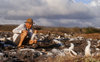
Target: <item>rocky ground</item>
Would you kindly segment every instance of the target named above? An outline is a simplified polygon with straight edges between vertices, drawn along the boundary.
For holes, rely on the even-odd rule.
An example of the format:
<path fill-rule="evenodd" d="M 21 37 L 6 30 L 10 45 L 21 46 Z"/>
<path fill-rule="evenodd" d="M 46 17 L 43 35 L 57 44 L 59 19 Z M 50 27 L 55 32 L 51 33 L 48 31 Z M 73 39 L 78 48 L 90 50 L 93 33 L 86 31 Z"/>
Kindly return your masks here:
<path fill-rule="evenodd" d="M 96 38 L 96 36 L 99 37 L 99 35 L 97 34 L 92 34 L 94 35 L 88 34 L 89 35 L 85 34 L 84 35 L 82 34 L 72 34 L 62 33 L 62 35 L 49 33 L 48 34 L 38 33 L 37 35 L 37 39 L 42 41 L 37 42 L 37 44 L 29 45 L 24 45 L 24 47 L 22 48 L 18 48 L 12 45 L 8 45 L 7 43 L 4 42 L 12 39 L 9 38 L 14 34 L 11 32 L 0 32 L 0 62 L 87 62 L 85 61 L 89 62 L 93 62 L 94 60 L 94 62 L 98 61 L 99 62 L 100 58 L 99 59 L 100 53 L 100 49 L 98 48 L 100 48 L 99 44 L 100 42 L 99 38 Z"/>

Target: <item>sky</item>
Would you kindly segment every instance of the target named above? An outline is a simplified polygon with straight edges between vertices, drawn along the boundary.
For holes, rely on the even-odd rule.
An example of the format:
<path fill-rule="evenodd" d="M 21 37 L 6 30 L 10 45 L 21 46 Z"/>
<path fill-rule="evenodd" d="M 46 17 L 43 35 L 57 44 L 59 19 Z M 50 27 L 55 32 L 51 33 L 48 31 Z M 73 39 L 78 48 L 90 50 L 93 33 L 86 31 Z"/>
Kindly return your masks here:
<path fill-rule="evenodd" d="M 90 27 L 88 26 L 96 27 L 100 27 L 100 0 L 0 0 L 0 24 L 21 24 L 25 22 L 27 18 L 32 18 L 36 24 L 37 25 L 45 26 L 49 26 L 66 27 Z"/>
<path fill-rule="evenodd" d="M 87 4 L 91 2 L 93 0 L 74 0 L 77 2 L 81 2 Z"/>

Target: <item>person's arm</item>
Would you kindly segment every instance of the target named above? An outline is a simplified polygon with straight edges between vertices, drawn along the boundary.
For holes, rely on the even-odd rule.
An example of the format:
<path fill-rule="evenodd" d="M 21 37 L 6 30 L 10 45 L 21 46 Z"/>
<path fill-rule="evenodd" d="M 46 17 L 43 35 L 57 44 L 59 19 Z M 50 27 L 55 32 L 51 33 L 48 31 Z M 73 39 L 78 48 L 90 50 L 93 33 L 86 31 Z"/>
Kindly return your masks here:
<path fill-rule="evenodd" d="M 16 34 L 18 33 L 22 33 L 23 27 L 24 29 L 24 24 L 22 24 L 20 25 L 14 29 L 13 30 L 12 32 Z"/>
<path fill-rule="evenodd" d="M 29 40 L 29 44 L 33 44 L 35 41 L 35 44 L 37 40 L 35 39 L 34 39 L 37 33 L 37 30 L 35 30 L 32 36 L 30 42 Z"/>
<path fill-rule="evenodd" d="M 35 40 L 34 39 L 37 33 L 37 30 L 35 30 L 31 38 L 31 40 Z"/>

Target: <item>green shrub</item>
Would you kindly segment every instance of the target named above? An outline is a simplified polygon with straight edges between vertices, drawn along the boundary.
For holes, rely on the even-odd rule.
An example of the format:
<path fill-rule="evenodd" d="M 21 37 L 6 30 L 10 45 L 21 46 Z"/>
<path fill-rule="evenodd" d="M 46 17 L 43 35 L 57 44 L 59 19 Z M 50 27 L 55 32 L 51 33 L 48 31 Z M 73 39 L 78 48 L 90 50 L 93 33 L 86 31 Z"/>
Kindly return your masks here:
<path fill-rule="evenodd" d="M 87 34 L 90 33 L 100 33 L 100 29 L 98 29 L 93 27 L 89 27 L 87 28 L 83 28 L 83 32 Z"/>

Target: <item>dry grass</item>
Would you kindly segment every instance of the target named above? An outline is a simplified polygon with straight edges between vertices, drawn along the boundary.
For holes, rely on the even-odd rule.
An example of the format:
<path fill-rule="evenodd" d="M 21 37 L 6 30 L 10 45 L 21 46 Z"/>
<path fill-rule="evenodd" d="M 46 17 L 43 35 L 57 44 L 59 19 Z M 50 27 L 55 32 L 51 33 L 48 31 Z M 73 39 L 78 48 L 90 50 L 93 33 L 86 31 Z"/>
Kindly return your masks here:
<path fill-rule="evenodd" d="M 0 25 L 0 31 L 11 31 L 18 25 Z"/>
<path fill-rule="evenodd" d="M 43 58 L 38 60 L 37 62 L 100 62 L 100 57 L 81 57 L 75 56 L 77 57 L 64 56 L 58 56 L 54 57 L 50 57 L 43 59 Z"/>
<path fill-rule="evenodd" d="M 81 36 L 87 38 L 98 39 L 100 39 L 100 33 L 93 33 L 89 34 L 77 34 L 74 36 Z"/>
<path fill-rule="evenodd" d="M 71 28 L 65 27 L 52 27 L 38 26 L 34 26 L 33 29 L 35 28 L 36 30 L 37 27 L 41 29 L 38 30 L 38 32 L 49 33 L 47 32 L 58 33 L 87 33 L 85 34 L 90 33 L 100 33 L 100 29 L 99 29 L 92 27 L 83 28 L 75 27 Z M 0 31 L 11 31 L 16 27 L 19 25 L 0 25 Z"/>
<path fill-rule="evenodd" d="M 60 57 L 55 59 L 53 62 L 100 62 L 100 58 L 98 59 L 99 58 L 87 57 L 69 57 L 69 58 L 65 56 L 66 57 Z"/>

